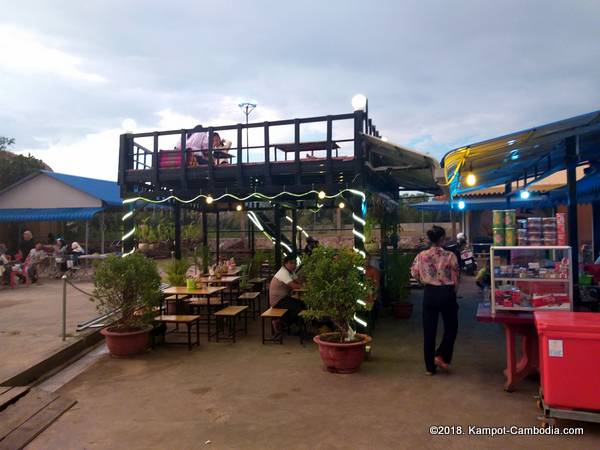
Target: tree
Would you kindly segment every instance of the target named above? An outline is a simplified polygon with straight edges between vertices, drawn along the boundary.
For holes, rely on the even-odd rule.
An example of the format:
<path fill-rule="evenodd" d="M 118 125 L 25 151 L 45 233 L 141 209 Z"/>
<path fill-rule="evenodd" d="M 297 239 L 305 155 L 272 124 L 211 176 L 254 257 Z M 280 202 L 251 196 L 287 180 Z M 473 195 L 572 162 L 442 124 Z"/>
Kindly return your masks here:
<path fill-rule="evenodd" d="M 4 151 L 6 150 L 15 143 L 15 139 L 13 138 L 8 138 L 0 136 L 0 151 Z"/>
<path fill-rule="evenodd" d="M 0 136 L 0 190 L 5 188 L 35 172 L 43 169 L 48 170 L 50 169 L 44 162 L 30 155 L 25 156 L 13 153 L 7 149 L 15 144 L 14 138 L 8 138 Z"/>

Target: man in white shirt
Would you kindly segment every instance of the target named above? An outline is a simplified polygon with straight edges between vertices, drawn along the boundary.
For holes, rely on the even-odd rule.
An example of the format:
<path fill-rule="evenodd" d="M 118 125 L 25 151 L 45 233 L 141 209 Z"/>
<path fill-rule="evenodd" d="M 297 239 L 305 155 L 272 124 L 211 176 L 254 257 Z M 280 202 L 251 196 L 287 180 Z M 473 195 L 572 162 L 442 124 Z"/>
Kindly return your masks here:
<path fill-rule="evenodd" d="M 204 131 L 202 125 L 197 125 L 187 137 L 186 141 L 187 159 L 188 166 L 194 166 L 198 164 L 208 164 L 208 132 Z M 222 146 L 222 142 L 219 134 L 215 132 L 213 135 L 213 149 L 218 148 Z M 181 142 L 179 142 L 174 149 L 181 150 Z"/>
<path fill-rule="evenodd" d="M 283 265 L 273 277 L 270 283 L 269 290 L 269 302 L 271 307 L 284 309 L 288 310 L 283 319 L 288 323 L 295 323 L 298 319 L 298 314 L 307 307 L 301 300 L 291 297 L 291 293 L 293 289 L 299 289 L 303 286 L 297 279 L 295 272 L 296 268 L 296 255 L 289 255 L 284 258 Z M 274 320 L 275 331 L 280 332 L 280 324 Z"/>

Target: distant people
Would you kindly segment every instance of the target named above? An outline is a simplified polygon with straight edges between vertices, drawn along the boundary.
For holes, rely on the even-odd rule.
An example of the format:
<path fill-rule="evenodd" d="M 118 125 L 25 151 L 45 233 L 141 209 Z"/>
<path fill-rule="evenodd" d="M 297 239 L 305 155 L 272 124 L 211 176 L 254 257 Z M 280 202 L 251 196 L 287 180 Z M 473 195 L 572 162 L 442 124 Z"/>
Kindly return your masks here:
<path fill-rule="evenodd" d="M 28 275 L 32 283 L 34 283 L 38 280 L 39 274 L 39 264 L 47 257 L 46 253 L 43 249 L 43 245 L 42 242 L 36 242 L 34 248 L 30 252 L 26 260 L 27 266 Z"/>
<path fill-rule="evenodd" d="M 75 264 L 79 264 L 79 257 L 85 254 L 85 251 L 78 242 L 73 242 L 71 245 L 71 253 L 73 256 L 73 260 Z"/>
<path fill-rule="evenodd" d="M 390 244 L 394 250 L 397 250 L 399 242 L 399 237 L 396 229 L 394 229 L 391 234 L 389 240 Z"/>
<path fill-rule="evenodd" d="M 304 249 L 304 253 L 308 255 L 310 255 L 315 248 L 319 246 L 319 241 L 312 237 L 313 236 L 308 236 L 306 240 L 306 244 Z"/>
<path fill-rule="evenodd" d="M 7 248 L 5 244 L 0 244 L 0 278 L 5 284 L 9 284 L 10 280 L 10 271 L 11 273 L 10 258 L 7 252 Z"/>
<path fill-rule="evenodd" d="M 292 289 L 299 289 L 303 286 L 297 279 L 295 272 L 296 268 L 296 255 L 290 254 L 284 258 L 282 267 L 279 270 L 273 277 L 270 283 L 269 290 L 269 303 L 271 307 L 286 309 L 288 310 L 284 318 L 287 324 L 297 323 L 301 311 L 306 309 L 306 305 L 301 300 L 291 297 Z M 276 333 L 281 333 L 281 323 L 275 321 L 274 326 Z"/>
<path fill-rule="evenodd" d="M 434 226 L 427 233 L 430 244 L 430 248 L 419 253 L 414 260 L 410 274 L 424 285 L 423 312 L 424 354 L 426 369 L 426 375 L 434 375 L 438 367 L 448 369 L 452 359 L 454 346 L 458 327 L 458 305 L 456 299 L 459 277 L 459 265 L 455 254 L 444 249 L 443 246 L 446 236 L 445 230 L 438 226 Z M 436 342 L 438 318 L 441 313 L 444 326 L 443 338 L 436 351 Z"/>
<path fill-rule="evenodd" d="M 67 248 L 65 242 L 61 237 L 56 240 L 56 244 L 54 250 L 55 261 L 60 272 L 64 273 L 68 270 L 67 263 Z"/>
<path fill-rule="evenodd" d="M 53 246 L 56 245 L 56 239 L 53 233 L 51 232 L 49 232 L 47 236 L 47 240 L 46 244 L 49 246 Z"/>
<path fill-rule="evenodd" d="M 32 232 L 27 230 L 23 232 L 23 238 L 19 244 L 18 248 L 17 257 L 18 261 L 24 262 L 35 245 Z"/>
<path fill-rule="evenodd" d="M 187 165 L 192 167 L 201 164 L 208 164 L 208 146 L 209 148 L 208 139 L 209 133 L 203 130 L 202 125 L 197 125 L 187 136 L 186 140 L 187 158 Z M 212 148 L 217 148 L 222 147 L 222 142 L 219 134 L 215 132 L 213 135 Z M 181 143 L 178 143 L 175 148 L 177 150 L 181 150 Z"/>

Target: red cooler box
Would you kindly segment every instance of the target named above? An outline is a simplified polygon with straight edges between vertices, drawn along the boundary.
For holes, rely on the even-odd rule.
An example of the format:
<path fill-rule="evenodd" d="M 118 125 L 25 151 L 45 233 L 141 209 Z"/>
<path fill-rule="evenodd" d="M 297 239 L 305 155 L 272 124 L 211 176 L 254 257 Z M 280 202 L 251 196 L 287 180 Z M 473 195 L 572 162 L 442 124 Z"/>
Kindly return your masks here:
<path fill-rule="evenodd" d="M 594 410 L 600 411 L 600 313 L 551 311 L 535 311 L 534 316 L 539 339 L 540 370 L 544 401 L 547 406 L 558 408 Z"/>

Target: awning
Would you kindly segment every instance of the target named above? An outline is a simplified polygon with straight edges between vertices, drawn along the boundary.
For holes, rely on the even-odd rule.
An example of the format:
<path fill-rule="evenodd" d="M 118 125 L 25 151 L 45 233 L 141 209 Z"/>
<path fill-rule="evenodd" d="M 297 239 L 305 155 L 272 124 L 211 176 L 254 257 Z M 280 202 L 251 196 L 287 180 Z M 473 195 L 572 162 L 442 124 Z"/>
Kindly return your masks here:
<path fill-rule="evenodd" d="M 102 211 L 102 208 L 37 208 L 33 209 L 23 208 L 15 208 L 13 209 L 0 209 L 0 222 L 29 222 L 52 221 L 80 221 L 91 220 L 95 214 Z"/>
<path fill-rule="evenodd" d="M 600 145 L 600 111 L 595 111 L 590 113 L 525 130 L 459 148 L 451 151 L 444 156 L 442 163 L 452 195 L 457 196 L 467 192 L 523 179 L 530 181 L 541 178 L 566 168 L 566 153 L 565 138 L 578 136 L 578 153 L 577 164 L 598 160 L 598 149 Z M 472 172 L 476 177 L 476 186 L 468 186 L 463 177 Z"/>
<path fill-rule="evenodd" d="M 431 157 L 413 150 L 381 139 L 370 135 L 363 135 L 371 153 L 371 160 L 365 163 L 373 179 L 381 185 L 388 185 L 393 184 L 397 190 L 411 190 L 438 194 L 443 191 L 435 180 L 436 173 L 440 168 L 439 162 Z"/>
<path fill-rule="evenodd" d="M 458 212 L 463 211 L 468 211 L 502 209 L 507 209 L 505 198 L 493 198 L 485 197 L 483 198 L 469 198 L 467 199 L 455 198 L 453 204 L 453 210 Z M 515 199 L 511 199 L 510 207 L 516 209 L 524 209 L 553 207 L 553 204 L 547 196 L 538 196 L 532 195 L 528 200 Z M 419 210 L 428 211 L 447 211 L 451 209 L 450 201 L 433 200 L 428 202 L 422 202 L 409 205 Z M 459 210 L 457 205 L 462 199 L 465 203 L 465 209 Z"/>

